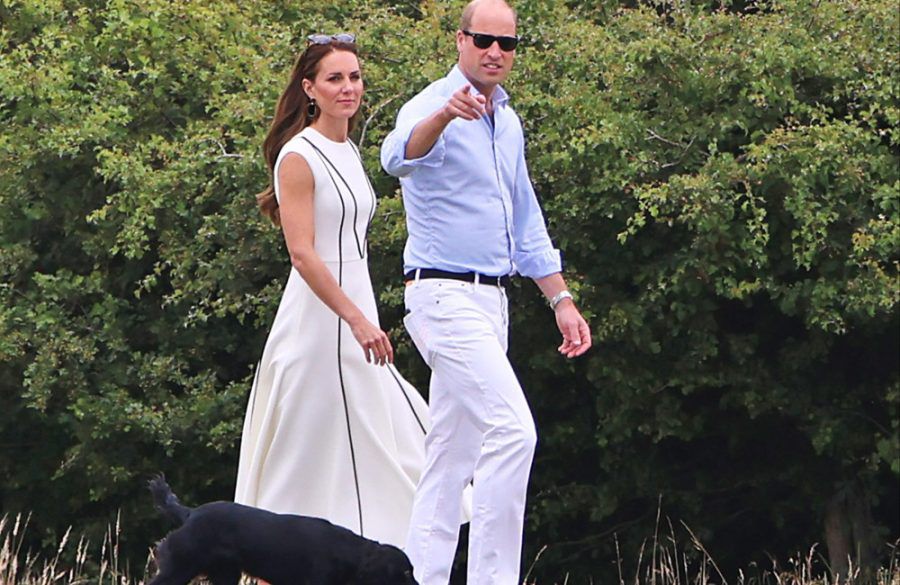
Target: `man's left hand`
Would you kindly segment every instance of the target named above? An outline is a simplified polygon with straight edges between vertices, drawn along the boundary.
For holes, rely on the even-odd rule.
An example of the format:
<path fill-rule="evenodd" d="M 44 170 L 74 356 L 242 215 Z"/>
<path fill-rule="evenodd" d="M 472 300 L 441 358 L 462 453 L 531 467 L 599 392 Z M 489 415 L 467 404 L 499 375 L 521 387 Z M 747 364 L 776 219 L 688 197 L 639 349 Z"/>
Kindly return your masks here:
<path fill-rule="evenodd" d="M 570 359 L 584 354 L 592 345 L 590 329 L 587 323 L 571 299 L 565 299 L 556 307 L 555 312 L 557 325 L 563 337 L 563 343 L 558 347 L 558 351 Z"/>

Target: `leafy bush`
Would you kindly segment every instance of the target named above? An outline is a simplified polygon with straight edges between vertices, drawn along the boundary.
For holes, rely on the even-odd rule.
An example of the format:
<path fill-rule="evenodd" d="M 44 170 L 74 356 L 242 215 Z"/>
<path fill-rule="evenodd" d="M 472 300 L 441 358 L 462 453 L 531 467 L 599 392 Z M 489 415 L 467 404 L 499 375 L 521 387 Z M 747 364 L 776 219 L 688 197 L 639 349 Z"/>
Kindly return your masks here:
<path fill-rule="evenodd" d="M 669 514 L 690 524 L 727 572 L 769 552 L 783 557 L 825 537 L 836 570 L 849 550 L 868 564 L 898 532 L 898 403 L 898 269 L 900 242 L 897 5 L 889 0 L 785 0 L 738 3 L 518 1 L 522 44 L 508 89 L 526 128 L 530 169 L 573 289 L 590 317 L 597 345 L 587 358 L 569 364 L 556 355 L 553 319 L 530 283 L 513 286 L 512 356 L 533 405 L 541 437 L 530 496 L 526 559 L 547 544 L 533 575 L 614 576 L 614 535 L 634 546 L 652 525 L 660 495 Z M 359 33 L 368 99 L 358 139 L 382 202 L 371 240 L 372 273 L 403 370 L 424 390 L 428 375 L 400 328 L 399 256 L 405 234 L 396 183 L 378 168 L 377 152 L 399 106 L 456 60 L 452 36 L 462 2 L 241 3 L 25 0 L 0 3 L 0 440 L 1 511 L 34 510 L 32 536 L 52 549 L 71 523 L 99 537 L 119 507 L 128 526 L 120 546 L 139 563 L 164 526 L 153 515 L 143 484 L 151 473 L 164 469 L 188 503 L 230 497 L 246 394 L 289 267 L 279 234 L 257 215 L 252 197 L 267 181 L 259 146 L 290 66 L 309 32 L 351 30 Z"/>

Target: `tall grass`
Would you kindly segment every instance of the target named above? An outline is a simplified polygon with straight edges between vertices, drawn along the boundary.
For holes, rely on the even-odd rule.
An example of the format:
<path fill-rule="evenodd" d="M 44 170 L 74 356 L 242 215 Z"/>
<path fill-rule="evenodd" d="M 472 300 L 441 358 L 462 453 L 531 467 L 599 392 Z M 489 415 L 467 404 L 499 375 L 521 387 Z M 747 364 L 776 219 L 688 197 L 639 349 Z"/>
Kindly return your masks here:
<path fill-rule="evenodd" d="M 665 534 L 660 534 L 661 509 L 658 508 L 654 534 L 651 540 L 642 544 L 638 552 L 636 566 L 629 572 L 624 561 L 616 538 L 616 561 L 618 572 L 618 585 L 900 585 L 900 541 L 890 545 L 887 566 L 880 568 L 874 574 L 865 574 L 852 564 L 848 575 L 832 575 L 824 558 L 817 551 L 817 546 L 813 545 L 805 555 L 797 555 L 789 559 L 786 566 L 780 566 L 776 559 L 771 559 L 772 567 L 761 570 L 755 567 L 748 575 L 741 571 L 732 579 L 726 578 L 703 544 L 686 523 L 680 523 L 688 538 L 686 544 L 677 538 L 675 529 L 670 519 L 666 517 L 667 529 Z M 528 580 L 546 547 L 537 554 L 526 575 L 524 585 L 550 585 Z M 582 585 L 570 582 L 568 576 L 564 576 L 562 581 L 558 581 L 551 585 Z M 589 585 L 601 585 L 592 580 Z"/>
<path fill-rule="evenodd" d="M 617 545 L 618 585 L 869 585 L 900 585 L 900 566 L 898 562 L 898 543 L 892 545 L 888 564 L 875 574 L 863 577 L 859 569 L 853 568 L 847 576 L 832 577 L 814 545 L 805 556 L 790 559 L 784 568 L 773 560 L 772 568 L 747 577 L 741 570 L 734 579 L 726 579 L 699 539 L 682 523 L 689 536 L 689 544 L 685 545 L 676 538 L 675 530 L 670 520 L 666 535 L 659 535 L 659 517 L 653 538 L 639 548 L 635 568 L 628 572 Z M 109 527 L 102 543 L 96 548 L 82 536 L 75 544 L 71 538 L 71 528 L 65 533 L 52 557 L 42 558 L 22 548 L 29 519 L 18 514 L 14 519 L 4 516 L 0 520 L 0 585 L 144 585 L 151 575 L 152 556 L 148 558 L 139 575 L 130 576 L 128 565 L 120 558 L 119 543 L 121 528 L 119 516 L 114 526 Z M 536 556 L 524 578 L 523 585 L 584 585 L 570 580 L 567 574 L 552 584 L 545 581 L 539 583 L 531 578 L 532 569 L 539 563 L 546 546 Z M 245 580 L 246 585 L 253 585 L 253 580 Z M 601 585 L 591 580 L 587 585 Z"/>
<path fill-rule="evenodd" d="M 72 550 L 71 526 L 61 540 L 53 557 L 43 559 L 29 551 L 22 551 L 25 532 L 29 522 L 29 516 L 17 515 L 13 521 L 7 516 L 0 517 L 0 585 L 82 585 L 86 584 L 107 585 L 143 585 L 143 580 L 135 580 L 130 577 L 127 564 L 122 564 L 119 547 L 119 537 L 121 533 L 120 518 L 117 514 L 115 527 L 110 526 L 99 548 L 97 561 L 91 557 L 91 543 L 82 536 Z M 142 571 L 146 575 L 150 559 Z"/>

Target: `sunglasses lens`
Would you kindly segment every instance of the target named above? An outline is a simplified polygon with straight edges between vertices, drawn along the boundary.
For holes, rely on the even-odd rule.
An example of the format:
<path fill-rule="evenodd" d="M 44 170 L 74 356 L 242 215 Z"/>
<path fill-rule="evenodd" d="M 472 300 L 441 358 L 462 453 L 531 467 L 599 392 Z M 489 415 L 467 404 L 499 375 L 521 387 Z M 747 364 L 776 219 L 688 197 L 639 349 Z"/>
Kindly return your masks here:
<path fill-rule="evenodd" d="M 490 35 L 478 34 L 473 35 L 473 43 L 477 48 L 481 49 L 485 49 L 489 47 L 494 43 L 495 37 Z"/>
<path fill-rule="evenodd" d="M 329 44 L 333 41 L 344 43 L 355 43 L 355 35 L 348 33 L 340 33 L 335 35 L 313 34 L 308 36 L 308 41 L 312 44 Z"/>
<path fill-rule="evenodd" d="M 518 43 L 518 39 L 514 37 L 498 37 L 498 43 L 502 51 L 511 51 L 515 49 Z"/>
<path fill-rule="evenodd" d="M 500 36 L 495 36 L 486 34 L 474 33 L 465 33 L 472 37 L 474 46 L 480 49 L 487 49 L 496 41 L 502 51 L 511 51 L 515 49 L 518 43 L 518 37 Z"/>

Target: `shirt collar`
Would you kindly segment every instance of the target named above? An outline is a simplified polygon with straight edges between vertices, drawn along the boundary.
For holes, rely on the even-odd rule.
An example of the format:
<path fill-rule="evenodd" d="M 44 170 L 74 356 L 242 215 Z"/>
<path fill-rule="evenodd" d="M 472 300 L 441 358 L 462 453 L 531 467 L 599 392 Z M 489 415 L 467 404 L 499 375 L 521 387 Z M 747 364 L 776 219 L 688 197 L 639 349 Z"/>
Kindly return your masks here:
<path fill-rule="evenodd" d="M 464 76 L 457 63 L 446 77 L 450 82 L 454 91 L 463 85 L 467 83 L 471 85 L 471 93 L 474 95 L 481 95 L 477 88 Z M 495 88 L 493 100 L 494 107 L 503 107 L 508 106 L 509 96 L 503 87 L 499 85 Z"/>

